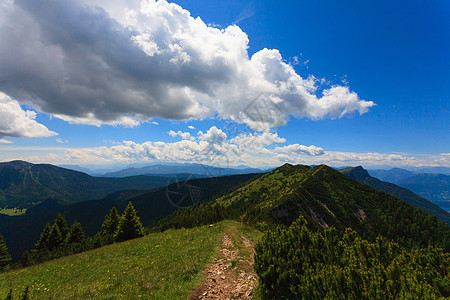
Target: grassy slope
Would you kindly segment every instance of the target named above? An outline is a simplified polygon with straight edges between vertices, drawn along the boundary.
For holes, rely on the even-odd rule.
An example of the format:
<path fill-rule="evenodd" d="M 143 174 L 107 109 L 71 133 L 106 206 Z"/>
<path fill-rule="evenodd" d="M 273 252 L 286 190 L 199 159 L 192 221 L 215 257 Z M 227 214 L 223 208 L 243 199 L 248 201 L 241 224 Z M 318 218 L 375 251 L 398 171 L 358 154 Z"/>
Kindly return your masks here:
<path fill-rule="evenodd" d="M 251 240 L 256 241 L 259 236 L 258 232 L 233 221 L 223 221 L 212 227 L 205 226 L 191 229 L 169 230 L 163 233 L 155 233 L 142 238 L 112 245 L 91 251 L 41 264 L 36 266 L 0 274 L 0 299 L 4 299 L 10 287 L 13 288 L 15 297 L 21 294 L 25 287 L 29 285 L 32 299 L 114 299 L 125 298 L 136 299 L 141 297 L 145 299 L 187 299 L 194 289 L 201 281 L 206 263 L 218 254 L 223 232 L 236 229 Z"/>
<path fill-rule="evenodd" d="M 151 226 L 160 219 L 173 213 L 177 208 L 169 202 L 166 193 L 166 188 L 160 188 L 147 192 L 132 190 L 126 190 L 111 194 L 100 200 L 85 201 L 69 205 L 62 206 L 54 200 L 48 200 L 28 210 L 27 215 L 12 217 L 0 214 L 0 232 L 4 237 L 14 260 L 16 260 L 22 255 L 23 251 L 33 249 L 35 244 L 47 222 L 52 223 L 58 212 L 62 213 L 70 226 L 75 220 L 80 222 L 87 235 L 93 236 L 100 228 L 106 214 L 115 206 L 121 214 L 126 206 L 128 200 L 132 202 L 136 209 L 141 220 L 145 226 Z M 237 175 L 214 178 L 192 179 L 187 183 L 202 190 L 200 198 L 196 199 L 200 202 L 208 201 L 241 186 L 260 174 L 247 174 L 245 175 Z M 172 184 L 168 187 L 171 191 L 175 190 L 176 184 Z M 179 203 L 183 207 L 193 203 Z M 181 195 L 186 195 L 188 191 L 181 191 Z M 127 195 L 137 195 L 128 199 Z M 183 185 L 183 181 L 178 184 Z M 186 200 L 190 200 L 188 196 Z"/>

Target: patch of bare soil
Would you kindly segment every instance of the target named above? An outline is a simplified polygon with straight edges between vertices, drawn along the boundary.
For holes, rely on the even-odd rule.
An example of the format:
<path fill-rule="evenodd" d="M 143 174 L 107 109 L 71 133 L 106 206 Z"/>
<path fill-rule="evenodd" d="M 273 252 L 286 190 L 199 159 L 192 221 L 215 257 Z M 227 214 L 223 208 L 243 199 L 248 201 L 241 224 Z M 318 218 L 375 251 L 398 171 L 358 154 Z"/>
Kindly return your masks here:
<path fill-rule="evenodd" d="M 253 250 L 254 244 L 245 237 L 240 236 L 245 251 L 251 251 L 252 254 L 250 259 L 240 256 L 238 251 L 229 235 L 225 233 L 223 237 L 221 250 L 222 258 L 216 260 L 208 266 L 206 270 L 207 274 L 206 278 L 203 283 L 194 293 L 190 299 L 251 299 L 253 294 L 253 290 L 257 282 L 257 278 L 253 268 Z"/>

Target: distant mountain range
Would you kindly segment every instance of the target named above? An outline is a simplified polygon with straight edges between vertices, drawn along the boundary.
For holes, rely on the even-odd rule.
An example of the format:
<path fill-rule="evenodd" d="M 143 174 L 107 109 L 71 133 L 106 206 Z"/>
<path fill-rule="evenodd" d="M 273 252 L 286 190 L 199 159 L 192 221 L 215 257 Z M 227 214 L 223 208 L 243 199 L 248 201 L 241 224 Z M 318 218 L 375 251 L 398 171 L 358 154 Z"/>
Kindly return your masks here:
<path fill-rule="evenodd" d="M 421 172 L 424 171 L 436 171 L 449 172 L 450 168 L 440 167 L 434 167 L 432 168 L 426 168 L 416 169 L 422 173 L 420 173 L 398 168 L 395 168 L 387 170 L 367 170 L 372 176 L 384 181 L 390 182 L 405 188 L 409 189 L 415 193 L 435 203 L 445 210 L 450 211 L 450 176 L 445 174 L 429 173 Z"/>
<path fill-rule="evenodd" d="M 408 189 L 399 186 L 389 182 L 382 181 L 369 175 L 368 171 L 359 166 L 360 167 L 352 167 L 340 170 L 341 173 L 353 179 L 357 180 L 370 186 L 378 190 L 380 190 L 390 194 L 414 206 L 430 213 L 436 216 L 440 221 L 444 222 L 450 226 L 450 214 L 441 208 L 437 205 L 426 199 L 417 195 Z"/>
<path fill-rule="evenodd" d="M 183 173 L 188 174 L 193 174 L 204 177 L 215 177 L 219 176 L 243 174 L 254 173 L 259 173 L 267 171 L 266 169 L 252 168 L 244 165 L 240 165 L 235 167 L 223 167 L 217 166 L 215 167 L 202 164 L 188 163 L 162 163 L 158 164 L 153 164 L 149 165 L 141 164 L 132 164 L 124 168 L 113 167 L 116 170 L 98 169 L 92 170 L 86 167 L 75 165 L 59 165 L 60 167 L 85 173 L 93 176 L 102 177 L 123 177 L 141 175 L 170 175 Z"/>
<path fill-rule="evenodd" d="M 410 169 L 418 173 L 428 173 L 439 174 L 450 175 L 450 167 L 414 167 Z"/>
<path fill-rule="evenodd" d="M 212 177 L 216 177 L 229 175 L 233 175 L 255 173 L 259 173 L 263 172 L 261 169 L 251 168 L 245 166 L 241 166 L 234 168 L 215 167 L 201 164 L 157 164 L 143 167 L 131 167 L 115 172 L 108 172 L 101 176 L 108 177 L 121 177 L 141 175 L 163 175 L 183 173 L 188 174 L 194 174 L 198 176 Z"/>
<path fill-rule="evenodd" d="M 380 180 L 389 182 L 394 183 L 400 180 L 413 176 L 418 173 L 411 171 L 407 170 L 398 168 L 391 168 L 393 169 L 385 170 L 368 170 L 368 173 L 372 176 L 377 178 Z"/>
<path fill-rule="evenodd" d="M 437 204 L 446 209 L 450 211 L 450 175 L 439 174 L 421 173 L 410 177 L 406 178 L 399 181 L 396 184 L 411 190 L 425 198 L 435 202 Z"/>
<path fill-rule="evenodd" d="M 126 189 L 151 189 L 167 185 L 170 180 L 167 176 L 139 176 L 119 178 L 93 177 L 87 174 L 54 166 L 49 164 L 34 164 L 22 161 L 12 161 L 10 162 L 0 163 L 0 208 L 5 207 L 19 207 L 28 208 L 50 198 L 56 199 L 63 204 L 67 204 L 94 199 L 99 199 L 111 193 Z"/>

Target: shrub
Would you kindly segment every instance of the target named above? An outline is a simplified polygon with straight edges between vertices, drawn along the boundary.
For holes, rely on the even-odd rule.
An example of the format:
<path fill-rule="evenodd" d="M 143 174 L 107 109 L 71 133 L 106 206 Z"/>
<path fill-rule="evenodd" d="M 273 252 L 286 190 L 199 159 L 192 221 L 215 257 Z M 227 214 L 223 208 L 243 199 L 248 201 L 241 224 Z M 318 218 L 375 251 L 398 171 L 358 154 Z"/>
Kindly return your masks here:
<path fill-rule="evenodd" d="M 307 228 L 305 218 L 301 217 L 287 229 L 279 228 L 275 231 L 267 232 L 255 247 L 255 269 L 260 279 L 261 290 L 264 298 L 271 299 L 380 299 L 415 298 L 419 299 L 445 297 L 450 297 L 450 289 L 448 280 L 450 267 L 450 255 L 438 248 L 430 247 L 418 250 L 407 250 L 400 248 L 397 244 L 380 237 L 372 243 L 360 238 L 356 232 L 348 228 L 343 235 L 339 236 L 333 228 L 323 231 L 313 232 Z"/>

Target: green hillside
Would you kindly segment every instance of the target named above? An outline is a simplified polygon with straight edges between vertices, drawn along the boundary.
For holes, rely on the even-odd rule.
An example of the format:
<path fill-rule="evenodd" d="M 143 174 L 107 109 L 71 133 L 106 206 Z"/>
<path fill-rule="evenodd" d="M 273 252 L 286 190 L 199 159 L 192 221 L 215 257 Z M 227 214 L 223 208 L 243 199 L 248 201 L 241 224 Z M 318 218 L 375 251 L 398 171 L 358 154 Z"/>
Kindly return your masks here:
<path fill-rule="evenodd" d="M 273 228 L 278 224 L 289 225 L 301 215 L 308 221 L 309 226 L 319 230 L 333 226 L 342 233 L 346 227 L 350 227 L 357 231 L 364 239 L 373 240 L 378 236 L 384 236 L 406 247 L 425 247 L 429 245 L 435 245 L 450 250 L 450 227 L 437 221 L 435 217 L 391 195 L 354 180 L 327 166 L 323 165 L 312 167 L 300 165 L 295 166 L 286 164 L 281 167 L 254 180 L 230 193 L 219 198 L 212 204 L 198 207 L 178 213 L 161 224 L 160 228 L 180 227 L 184 224 L 213 221 L 225 218 L 242 219 L 263 228 Z"/>
<path fill-rule="evenodd" d="M 385 192 L 377 190 L 325 165 L 312 167 L 286 164 L 266 174 L 233 176 L 213 179 L 198 179 L 139 195 L 132 199 L 143 221 L 158 220 L 160 212 L 174 213 L 159 223 L 157 229 L 170 229 L 160 233 L 153 233 L 142 238 L 112 245 L 0 275 L 0 300 L 12 288 L 16 297 L 28 286 L 33 299 L 110 299 L 121 298 L 138 299 L 197 299 L 202 296 L 214 297 L 220 290 L 222 281 L 227 284 L 227 298 L 252 295 L 257 273 L 261 284 L 259 292 L 269 298 L 293 298 L 305 292 L 314 299 L 335 298 L 350 291 L 354 298 L 378 298 L 397 299 L 404 293 L 420 298 L 429 298 L 435 295 L 450 296 L 447 282 L 450 245 L 450 227 L 429 214 Z M 103 200 L 64 206 L 88 218 L 97 213 L 102 205 L 124 204 L 120 195 Z M 252 255 L 254 245 L 257 241 L 254 271 Z M 260 232 L 252 227 L 268 230 L 259 241 Z M 227 269 L 226 280 L 221 268 Z M 356 167 L 352 175 L 362 171 Z M 188 209 L 179 209 L 194 204 Z M 350 174 L 352 169 L 343 172 Z"/>
<path fill-rule="evenodd" d="M 99 229 L 107 213 L 115 206 L 121 212 L 125 209 L 127 202 L 131 201 L 137 210 L 143 224 L 148 227 L 153 225 L 161 219 L 169 215 L 180 208 L 192 205 L 192 201 L 200 203 L 205 202 L 229 192 L 239 187 L 258 176 L 260 174 L 246 174 L 212 178 L 194 179 L 187 181 L 181 181 L 165 187 L 146 192 L 131 190 L 117 192 L 99 200 L 84 201 L 68 205 L 62 205 L 53 200 L 48 200 L 29 209 L 26 215 L 13 217 L 0 215 L 0 231 L 4 236 L 14 259 L 18 259 L 24 250 L 32 249 L 46 223 L 54 220 L 59 211 L 71 225 L 76 220 L 80 223 L 88 235 L 93 236 Z M 191 197 L 190 188 L 200 192 Z M 170 200 L 167 194 L 170 190 Z M 174 205 L 178 203 L 178 207 Z"/>
<path fill-rule="evenodd" d="M 434 215 L 441 221 L 450 226 L 450 214 L 435 204 L 430 201 L 419 196 L 407 189 L 394 184 L 388 182 L 382 181 L 369 175 L 368 171 L 367 171 L 361 167 L 356 167 L 354 168 L 348 168 L 340 170 L 341 173 L 353 179 L 357 180 L 370 186 L 378 190 L 380 190 L 390 194 L 408 203 L 429 213 Z"/>
<path fill-rule="evenodd" d="M 131 299 L 187 299 L 201 281 L 206 263 L 219 255 L 219 247 L 224 233 L 231 229 L 256 241 L 259 233 L 236 222 L 224 221 L 212 227 L 206 226 L 189 229 L 170 230 L 163 233 L 156 233 L 137 239 L 111 245 L 76 255 L 66 257 L 34 266 L 0 274 L 0 299 L 4 299 L 11 287 L 16 298 L 29 285 L 31 299 L 116 299 L 124 298 Z"/>
<path fill-rule="evenodd" d="M 150 189 L 166 185 L 168 182 L 169 178 L 161 176 L 137 176 L 122 178 L 107 178 L 93 177 L 84 173 L 66 169 L 47 164 L 33 164 L 22 161 L 11 161 L 13 162 L 0 163 L 0 208 L 6 207 L 13 208 L 17 207 L 24 208 L 30 207 L 49 198 L 58 199 L 59 203 L 66 204 L 73 203 L 86 200 L 99 199 L 111 193 L 126 189 Z"/>

